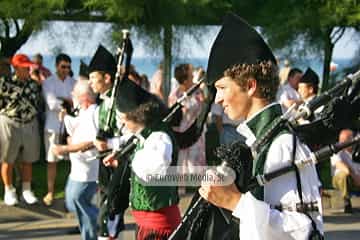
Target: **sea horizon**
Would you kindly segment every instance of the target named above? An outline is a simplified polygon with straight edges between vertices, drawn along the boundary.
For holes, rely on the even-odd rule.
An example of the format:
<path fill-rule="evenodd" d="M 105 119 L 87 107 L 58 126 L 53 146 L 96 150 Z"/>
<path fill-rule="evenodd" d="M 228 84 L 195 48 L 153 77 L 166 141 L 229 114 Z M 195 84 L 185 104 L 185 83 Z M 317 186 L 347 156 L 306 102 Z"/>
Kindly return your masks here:
<path fill-rule="evenodd" d="M 146 74 L 149 79 L 149 81 L 157 69 L 159 65 L 163 58 L 157 57 L 136 57 L 132 59 L 132 65 L 134 65 L 139 74 Z M 322 77 L 323 63 L 316 58 L 309 58 L 302 61 L 298 61 L 291 64 L 291 67 L 295 67 L 299 68 L 304 71 L 305 71 L 307 67 L 310 67 Z M 208 58 L 194 58 L 174 58 L 172 66 L 172 74 L 173 76 L 173 71 L 176 65 L 182 63 L 190 63 L 196 67 L 202 67 L 206 70 Z M 79 73 L 80 60 L 84 61 L 87 65 L 90 61 L 92 56 L 71 56 L 72 62 L 72 68 L 75 78 L 77 78 Z M 351 66 L 352 58 L 335 58 L 332 62 L 336 63 L 337 67 L 336 72 L 341 72 L 345 68 Z M 43 62 L 44 66 L 48 68 L 51 72 L 55 72 L 55 55 L 43 55 Z M 280 69 L 282 66 L 280 63 Z"/>

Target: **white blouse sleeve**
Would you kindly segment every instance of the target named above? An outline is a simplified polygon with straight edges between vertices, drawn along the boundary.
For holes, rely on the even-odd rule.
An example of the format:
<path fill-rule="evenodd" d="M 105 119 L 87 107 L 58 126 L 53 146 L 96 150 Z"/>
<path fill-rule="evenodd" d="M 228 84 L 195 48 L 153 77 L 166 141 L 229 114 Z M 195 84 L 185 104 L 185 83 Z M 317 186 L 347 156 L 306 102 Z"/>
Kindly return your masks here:
<path fill-rule="evenodd" d="M 163 176 L 166 174 L 167 170 L 171 163 L 172 159 L 173 146 L 170 137 L 166 133 L 162 132 L 154 132 L 144 141 L 142 150 L 137 151 L 132 162 L 132 169 L 138 177 L 144 181 L 147 181 L 148 176 L 154 174 Z"/>

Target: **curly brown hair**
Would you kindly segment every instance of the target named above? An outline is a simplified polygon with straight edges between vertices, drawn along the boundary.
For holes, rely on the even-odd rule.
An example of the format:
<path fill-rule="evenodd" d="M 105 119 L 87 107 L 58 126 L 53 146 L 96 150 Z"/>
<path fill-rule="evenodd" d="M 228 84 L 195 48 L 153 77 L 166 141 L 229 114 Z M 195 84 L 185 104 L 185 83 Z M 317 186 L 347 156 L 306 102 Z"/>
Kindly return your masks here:
<path fill-rule="evenodd" d="M 134 122 L 148 127 L 158 123 L 164 118 L 167 112 L 167 107 L 158 98 L 154 97 L 154 98 L 147 102 L 140 105 L 135 109 L 132 111 L 126 113 L 125 115 L 126 119 Z"/>
<path fill-rule="evenodd" d="M 193 66 L 190 64 L 180 64 L 176 66 L 174 72 L 174 76 L 177 81 L 179 84 L 183 84 L 188 78 L 189 73 L 188 73 L 190 69 Z"/>
<path fill-rule="evenodd" d="M 253 78 L 257 81 L 258 91 L 259 97 L 264 98 L 268 101 L 271 102 L 275 100 L 277 90 L 280 82 L 278 73 L 278 69 L 277 65 L 270 61 L 263 61 L 257 64 L 238 64 L 231 67 L 224 71 L 224 77 L 229 77 L 235 81 L 241 88 L 241 89 L 245 89 L 249 78 Z"/>

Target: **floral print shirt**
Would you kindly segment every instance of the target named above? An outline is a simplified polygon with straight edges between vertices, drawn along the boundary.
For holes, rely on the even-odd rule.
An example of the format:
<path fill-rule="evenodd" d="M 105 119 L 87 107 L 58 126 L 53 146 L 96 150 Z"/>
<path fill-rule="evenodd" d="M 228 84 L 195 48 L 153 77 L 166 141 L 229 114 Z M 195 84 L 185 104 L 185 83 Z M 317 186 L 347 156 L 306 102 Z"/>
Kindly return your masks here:
<path fill-rule="evenodd" d="M 38 114 L 41 103 L 42 98 L 41 93 L 41 86 L 33 80 L 29 79 L 24 81 L 20 80 L 15 76 L 11 78 L 9 77 L 0 77 L 0 114 L 4 115 L 13 120 L 17 122 L 23 123 L 27 123 L 33 120 Z"/>

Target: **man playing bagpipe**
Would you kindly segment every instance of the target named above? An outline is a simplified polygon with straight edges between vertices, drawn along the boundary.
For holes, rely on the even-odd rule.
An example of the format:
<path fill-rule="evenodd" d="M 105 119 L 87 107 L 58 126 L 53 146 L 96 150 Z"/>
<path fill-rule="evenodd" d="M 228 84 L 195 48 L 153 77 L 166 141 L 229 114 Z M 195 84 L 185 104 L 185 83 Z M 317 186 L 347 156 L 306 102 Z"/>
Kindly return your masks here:
<path fill-rule="evenodd" d="M 165 240 L 169 237 L 171 233 L 176 227 L 180 223 L 181 217 L 178 205 L 179 199 L 176 186 L 157 186 L 151 183 L 147 184 L 149 176 L 161 176 L 166 175 L 168 167 L 176 165 L 177 161 L 178 149 L 174 135 L 168 124 L 162 121 L 168 112 L 166 106 L 154 95 L 147 92 L 130 80 L 126 78 L 121 81 L 117 91 L 116 105 L 120 115 L 120 121 L 124 124 L 127 131 L 135 135 L 138 140 L 134 153 L 130 155 L 131 167 L 130 190 L 130 203 L 132 210 L 132 214 L 137 225 L 136 235 L 138 240 L 153 239 Z M 106 157 L 102 160 L 106 166 L 113 166 L 117 172 L 118 165 L 122 162 L 127 160 L 125 156 L 118 156 L 114 153 Z"/>
<path fill-rule="evenodd" d="M 215 84 L 217 92 L 215 101 L 223 106 L 230 119 L 247 119 L 237 127 L 238 132 L 246 137 L 246 143 L 249 147 L 271 127 L 276 119 L 282 114 L 280 105 L 274 101 L 279 82 L 276 61 L 270 49 L 259 34 L 250 26 L 236 15 L 228 15 L 219 34 L 216 39 L 211 51 L 208 67 L 208 84 Z M 214 205 L 231 211 L 233 216 L 239 219 L 239 239 L 313 239 L 322 237 L 323 228 L 320 196 L 318 188 L 320 184 L 314 165 L 309 165 L 301 169 L 284 175 L 266 184 L 247 191 L 240 189 L 234 184 L 226 186 L 203 185 L 199 190 L 201 196 Z M 280 130 L 266 141 L 253 156 L 252 165 L 252 172 L 249 177 L 268 172 L 293 164 L 295 159 L 304 159 L 309 153 L 309 149 L 297 139 L 289 129 L 285 128 Z M 215 236 L 208 239 L 220 239 Z"/>
<path fill-rule="evenodd" d="M 99 93 L 102 101 L 98 109 L 98 126 L 99 130 L 94 144 L 99 151 L 103 151 L 109 148 L 113 148 L 109 144 L 108 140 L 117 134 L 118 130 L 116 123 L 116 116 L 114 107 L 111 104 L 111 96 L 114 78 L 116 70 L 116 63 L 115 59 L 110 52 L 100 45 L 93 57 L 89 65 L 89 82 L 91 87 L 95 93 Z M 110 216 L 107 202 L 108 198 L 108 193 L 107 191 L 112 173 L 110 169 L 104 166 L 100 160 L 99 173 L 99 181 L 98 179 L 100 194 L 100 209 L 98 218 L 99 230 L 99 236 L 107 239 L 112 236 L 116 238 L 120 231 L 124 229 L 123 218 L 123 213 L 117 214 L 117 216 Z M 109 114 L 111 114 L 110 121 L 106 122 Z"/>

